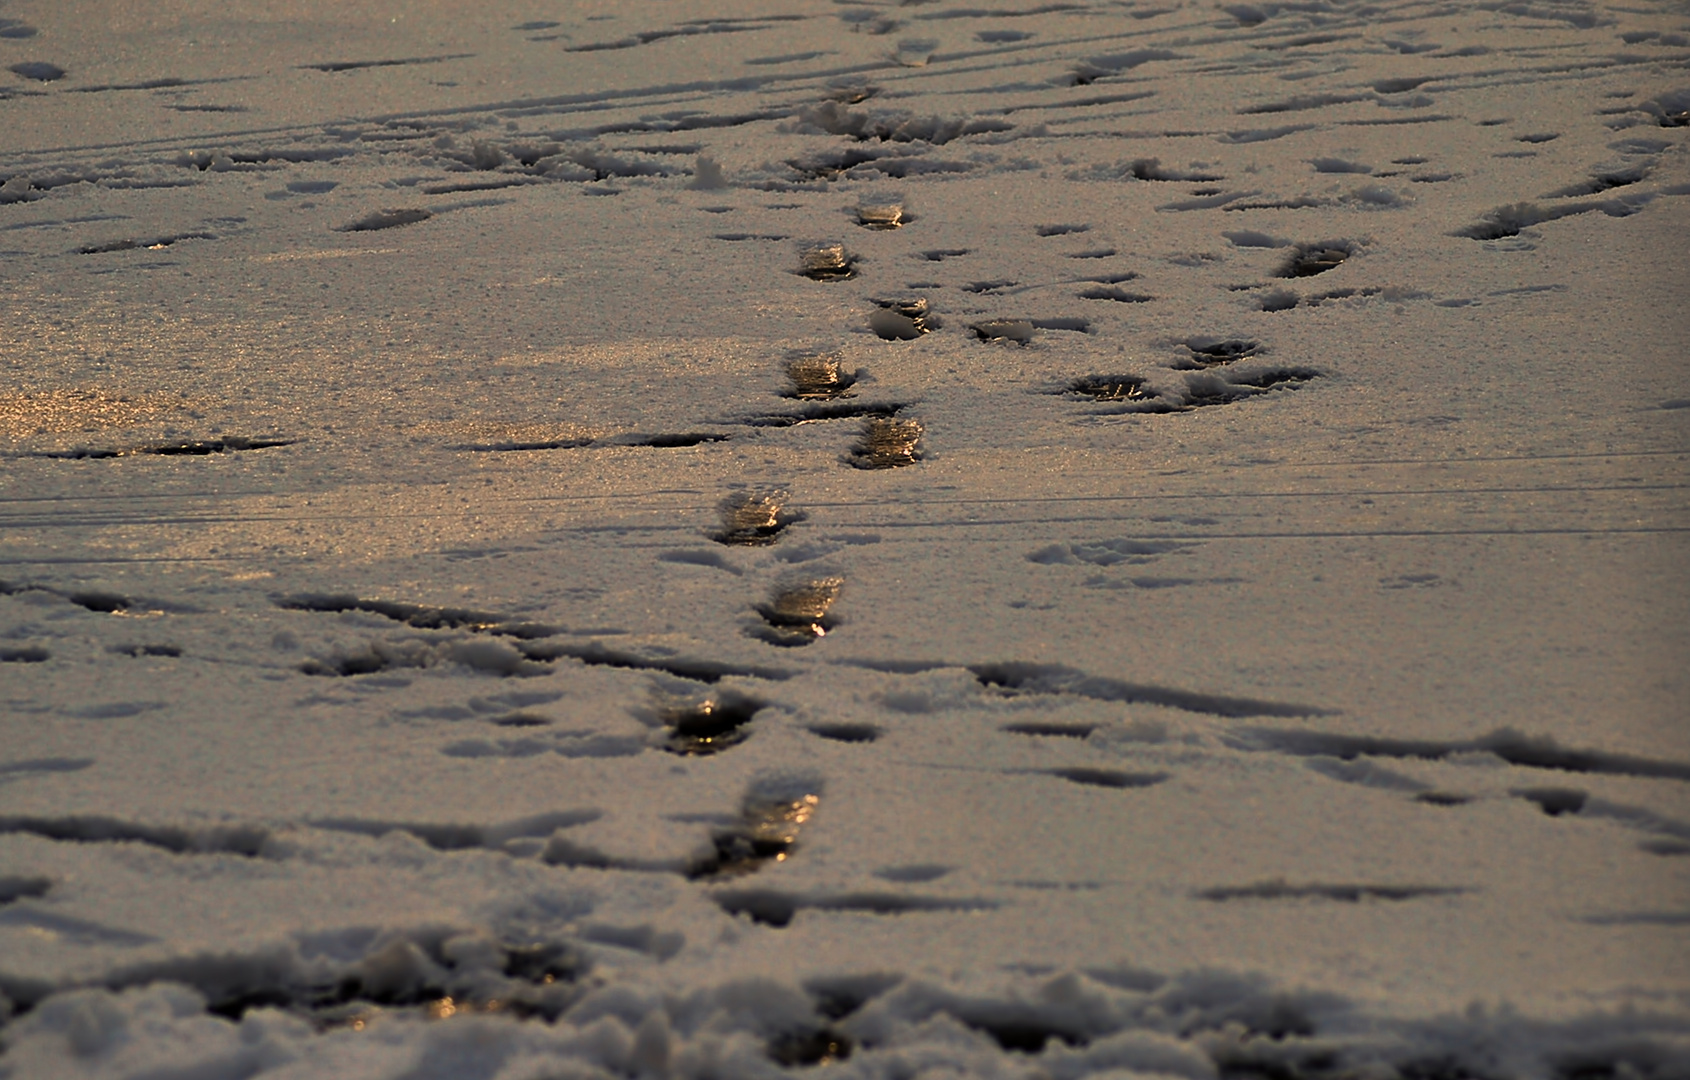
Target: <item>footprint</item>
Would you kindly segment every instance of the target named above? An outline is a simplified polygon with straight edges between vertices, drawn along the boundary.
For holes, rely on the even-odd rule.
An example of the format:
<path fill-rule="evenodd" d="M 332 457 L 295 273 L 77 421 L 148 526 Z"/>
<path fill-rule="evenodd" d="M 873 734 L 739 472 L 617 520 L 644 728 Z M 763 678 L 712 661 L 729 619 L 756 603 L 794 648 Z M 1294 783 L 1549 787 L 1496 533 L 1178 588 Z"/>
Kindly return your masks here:
<path fill-rule="evenodd" d="M 658 706 L 659 721 L 670 731 L 661 748 L 680 756 L 709 756 L 744 742 L 751 734 L 744 728 L 767 703 L 730 690 L 689 700 L 669 695 Z"/>
<path fill-rule="evenodd" d="M 1355 253 L 1356 245 L 1349 241 L 1330 241 L 1314 244 L 1297 244 L 1294 252 L 1275 274 L 1282 278 L 1297 278 L 1314 276 L 1334 269 Z"/>
<path fill-rule="evenodd" d="M 912 220 L 906 213 L 902 203 L 892 202 L 879 204 L 865 204 L 858 206 L 855 210 L 856 221 L 860 226 L 870 230 L 883 231 L 895 230 Z"/>
<path fill-rule="evenodd" d="M 710 859 L 688 871 L 689 878 L 718 880 L 741 877 L 754 873 L 768 863 L 786 861 L 796 851 L 802 833 L 818 810 L 823 786 L 818 776 L 793 776 L 762 779 L 754 783 L 742 802 L 738 822 L 713 836 L 714 852 Z"/>
<path fill-rule="evenodd" d="M 754 628 L 754 635 L 772 644 L 788 647 L 807 645 L 814 640 L 826 635 L 836 622 L 828 614 L 842 591 L 844 579 L 838 576 L 795 579 L 778 586 L 768 602 L 755 606 L 768 626 Z"/>
<path fill-rule="evenodd" d="M 1260 342 L 1249 339 L 1228 339 L 1200 336 L 1185 339 L 1182 344 L 1189 354 L 1188 363 L 1203 368 L 1225 365 L 1254 356 L 1261 350 Z"/>
<path fill-rule="evenodd" d="M 803 400 L 829 400 L 851 396 L 850 389 L 860 376 L 843 370 L 843 354 L 836 352 L 815 352 L 799 351 L 789 356 L 785 369 L 791 387 L 782 396 Z"/>
<path fill-rule="evenodd" d="M 876 301 L 877 309 L 869 315 L 869 327 L 883 340 L 913 340 L 938 328 L 941 324 L 930 314 L 928 301 L 924 298 Z"/>
<path fill-rule="evenodd" d="M 725 498 L 718 507 L 722 528 L 709 537 L 718 543 L 735 546 L 765 546 L 775 543 L 790 525 L 803 519 L 803 515 L 787 509 L 789 494 L 781 490 L 764 490 L 735 493 Z"/>
<path fill-rule="evenodd" d="M 1090 231 L 1091 226 L 1087 224 L 1049 224 L 1036 226 L 1035 230 L 1038 236 L 1047 237 L 1066 235 L 1086 232 Z"/>
<path fill-rule="evenodd" d="M 1112 414 L 1139 413 L 1164 413 L 1178 411 L 1180 406 L 1163 399 L 1159 393 L 1147 388 L 1145 379 L 1139 376 L 1126 374 L 1084 376 L 1073 380 L 1054 392 L 1089 399 L 1112 407 L 1100 411 Z"/>
<path fill-rule="evenodd" d="M 865 424 L 857 443 L 844 459 L 852 467 L 865 470 L 877 470 L 910 466 L 921 459 L 920 441 L 924 433 L 923 425 L 917 420 L 890 418 L 871 418 Z"/>
<path fill-rule="evenodd" d="M 847 251 L 842 243 L 827 242 L 807 246 L 800 251 L 800 267 L 796 272 L 801 276 L 818 281 L 838 281 L 850 279 L 856 275 L 856 257 Z"/>
<path fill-rule="evenodd" d="M 1034 325 L 1031 321 L 1024 319 L 997 319 L 971 324 L 970 329 L 982 340 L 1009 340 L 1025 345 L 1033 340 Z"/>

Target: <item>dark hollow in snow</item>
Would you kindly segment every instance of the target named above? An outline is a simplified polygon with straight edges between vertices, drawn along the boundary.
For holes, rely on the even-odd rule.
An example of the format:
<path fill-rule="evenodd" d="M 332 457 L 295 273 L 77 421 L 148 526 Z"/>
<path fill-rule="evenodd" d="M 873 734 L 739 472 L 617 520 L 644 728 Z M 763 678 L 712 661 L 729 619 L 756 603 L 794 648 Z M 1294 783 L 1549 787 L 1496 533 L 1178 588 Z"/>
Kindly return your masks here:
<path fill-rule="evenodd" d="M 989 900 L 949 899 L 900 893 L 856 892 L 830 895 L 806 896 L 770 889 L 737 889 L 717 892 L 713 899 L 729 914 L 745 914 L 755 922 L 778 928 L 787 926 L 800 909 L 891 915 L 925 912 L 952 912 L 990 910 L 999 905 Z"/>
<path fill-rule="evenodd" d="M 770 1058 L 783 1067 L 824 1065 L 849 1059 L 853 1044 L 845 1034 L 826 1028 L 810 1032 L 782 1036 L 768 1042 L 767 1051 Z"/>
<path fill-rule="evenodd" d="M 0 647 L 0 663 L 35 663 L 44 662 L 50 659 L 50 654 L 46 649 L 36 646 L 24 646 L 22 647 Z"/>
<path fill-rule="evenodd" d="M 1473 801 L 1473 797 L 1457 793 L 1433 791 L 1418 792 L 1414 797 L 1414 801 L 1434 806 L 1447 807 L 1465 805 Z"/>
<path fill-rule="evenodd" d="M 1190 361 L 1201 367 L 1208 367 L 1227 364 L 1253 356 L 1261 349 L 1261 344 L 1255 340 L 1243 339 L 1231 339 L 1196 336 L 1187 339 L 1182 343 L 1190 354 Z"/>
<path fill-rule="evenodd" d="M 425 221 L 433 216 L 433 212 L 423 208 L 396 208 L 394 209 L 380 209 L 340 227 L 337 231 L 348 232 L 375 231 L 405 226 Z"/>
<path fill-rule="evenodd" d="M 1036 226 L 1036 234 L 1042 237 L 1048 237 L 1087 232 L 1092 228 L 1089 224 L 1050 224 Z"/>
<path fill-rule="evenodd" d="M 158 444 L 127 448 L 101 448 L 79 447 L 61 451 L 48 451 L 33 455 L 44 458 L 70 460 L 107 459 L 138 455 L 167 456 L 205 456 L 216 454 L 259 450 L 292 445 L 298 441 L 291 439 L 252 439 L 230 436 L 219 439 L 178 443 Z"/>
<path fill-rule="evenodd" d="M 222 825 L 195 829 L 165 825 L 153 825 L 96 815 L 73 815 L 64 817 L 12 816 L 0 817 L 0 833 L 18 833 L 34 835 L 57 841 L 84 843 L 140 843 L 177 854 L 231 854 L 256 858 L 269 834 L 260 826 Z"/>
<path fill-rule="evenodd" d="M 1690 781 L 1690 762 L 1655 759 L 1635 755 L 1562 747 L 1553 738 L 1529 735 L 1506 727 L 1472 740 L 1446 741 L 1357 736 L 1325 732 L 1254 727 L 1242 729 L 1230 740 L 1245 748 L 1270 750 L 1302 756 L 1333 756 L 1348 760 L 1363 756 L 1441 760 L 1452 755 L 1476 751 L 1492 753 L 1512 765 L 1579 773 L 1651 777 Z"/>
<path fill-rule="evenodd" d="M 917 420 L 889 418 L 871 418 L 865 424 L 857 442 L 846 457 L 846 462 L 855 468 L 866 470 L 879 470 L 913 465 L 921 459 L 920 441 L 924 433 L 923 425 Z"/>
<path fill-rule="evenodd" d="M 1028 320 L 1033 327 L 1040 329 L 1055 330 L 1085 333 L 1090 333 L 1091 320 L 1081 317 L 1058 317 L 1036 318 Z"/>
<path fill-rule="evenodd" d="M 181 965 L 145 973 L 152 978 L 169 978 L 192 985 L 207 997 L 209 1013 L 236 1021 L 253 1008 L 279 1008 L 303 1017 L 321 1031 L 350 1027 L 361 1030 L 375 1008 L 409 1010 L 433 1020 L 468 1014 L 496 1014 L 553 1021 L 581 995 L 575 984 L 590 966 L 575 944 L 561 941 L 505 940 L 473 958 L 457 957 L 446 947 L 450 935 L 437 930 L 391 940 L 318 982 L 296 982 L 256 959 L 194 969 Z"/>
<path fill-rule="evenodd" d="M 873 724 L 842 722 L 840 723 L 823 723 L 810 725 L 808 730 L 815 735 L 832 741 L 848 743 L 866 743 L 876 741 L 883 732 Z"/>
<path fill-rule="evenodd" d="M 732 436 L 725 433 L 709 432 L 683 432 L 631 436 L 615 441 L 621 445 L 666 449 L 690 448 L 704 444 L 728 441 Z"/>
<path fill-rule="evenodd" d="M 1057 737 L 1083 739 L 1088 738 L 1100 725 L 1080 722 L 1073 723 L 1028 721 L 1006 725 L 1000 729 L 1009 733 L 1035 737 Z"/>
<path fill-rule="evenodd" d="M 738 665 L 705 659 L 676 656 L 646 656 L 631 650 L 616 649 L 597 641 L 579 644 L 550 641 L 519 642 L 519 650 L 530 659 L 546 663 L 567 657 L 587 665 L 661 672 L 711 685 L 730 675 L 754 677 L 775 681 L 780 681 L 793 677 L 794 671 L 757 665 Z"/>
<path fill-rule="evenodd" d="M 434 56 L 355 61 L 323 62 L 312 64 L 299 65 L 301 70 L 314 70 L 330 73 L 335 73 L 373 68 L 430 64 L 471 57 L 475 54 L 447 54 Z"/>
<path fill-rule="evenodd" d="M 20 900 L 38 898 L 45 895 L 54 883 L 50 879 L 41 877 L 0 876 L 0 907 Z"/>
<path fill-rule="evenodd" d="M 940 327 L 938 321 L 930 314 L 928 301 L 924 298 L 876 300 L 877 309 L 869 315 L 869 327 L 883 340 L 913 340 Z"/>
<path fill-rule="evenodd" d="M 95 591 L 83 591 L 65 594 L 65 599 L 88 610 L 101 613 L 117 613 L 128 609 L 132 603 L 129 599 L 118 594 Z"/>
<path fill-rule="evenodd" d="M 906 407 L 904 403 L 882 402 L 874 403 L 812 402 L 797 410 L 758 414 L 745 417 L 740 422 L 753 427 L 791 427 L 809 423 L 844 419 L 887 418 L 895 416 Z"/>
<path fill-rule="evenodd" d="M 548 718 L 528 713 L 518 712 L 492 718 L 488 722 L 500 727 L 523 728 L 548 726 L 553 722 Z"/>
<path fill-rule="evenodd" d="M 1233 718 L 1256 716 L 1315 716 L 1329 714 L 1329 710 L 1299 704 L 1202 693 L 1093 675 L 1067 666 L 1010 661 L 1002 663 L 970 665 L 968 669 L 984 687 L 995 688 L 1006 694 L 1070 694 L 1095 700 L 1157 704 L 1186 711 Z"/>
<path fill-rule="evenodd" d="M 745 741 L 749 734 L 744 728 L 764 706 L 763 702 L 730 691 L 690 703 L 667 707 L 661 711 L 660 718 L 670 732 L 662 747 L 665 751 L 684 756 L 706 756 L 715 754 Z"/>
<path fill-rule="evenodd" d="M 1141 303 L 1153 301 L 1156 297 L 1146 294 L 1124 290 L 1114 286 L 1099 285 L 1082 290 L 1077 294 L 1081 299 L 1104 300 L 1126 303 Z"/>
<path fill-rule="evenodd" d="M 110 647 L 109 651 L 115 654 L 139 658 L 145 657 L 178 658 L 182 655 L 182 650 L 178 646 L 155 644 L 133 644 L 129 645 L 115 645 Z"/>
<path fill-rule="evenodd" d="M 1136 179 L 1148 181 L 1209 183 L 1225 180 L 1223 175 L 1206 171 L 1200 168 L 1187 169 L 1169 168 L 1163 166 L 1158 158 L 1145 158 L 1134 160 L 1128 167 L 1128 173 Z"/>
<path fill-rule="evenodd" d="M 214 234 L 203 232 L 167 235 L 141 239 L 129 238 L 78 247 L 75 253 L 84 255 L 101 254 L 137 250 L 155 250 L 168 247 L 182 240 L 195 239 L 212 240 L 216 239 Z"/>
<path fill-rule="evenodd" d="M 1066 767 L 1035 771 L 1081 785 L 1123 789 L 1147 787 L 1162 783 L 1169 778 L 1169 774 L 1160 772 L 1148 773 L 1134 773 L 1117 770 L 1089 767 Z"/>
<path fill-rule="evenodd" d="M 1403 901 L 1427 897 L 1454 895 L 1472 891 L 1464 887 L 1414 885 L 1354 884 L 1291 884 L 1281 880 L 1238 886 L 1209 888 L 1195 893 L 1196 898 L 1213 901 L 1249 900 L 1318 899 L 1355 903 L 1367 900 Z"/>
<path fill-rule="evenodd" d="M 1515 790 L 1511 794 L 1537 804 L 1544 814 L 1551 816 L 1559 816 L 1563 814 L 1577 814 L 1583 809 L 1588 799 L 1588 793 L 1581 790 L 1561 787 L 1535 787 Z"/>
<path fill-rule="evenodd" d="M 370 612 L 419 629 L 489 629 L 502 625 L 502 616 L 464 609 L 438 607 L 400 602 L 361 598 L 348 594 L 295 594 L 271 597 L 272 603 L 280 609 L 325 613 L 356 611 Z"/>
<path fill-rule="evenodd" d="M 1355 253 L 1355 245 L 1349 241 L 1330 241 L 1314 244 L 1299 244 L 1275 275 L 1282 278 L 1297 278 L 1314 276 L 1332 270 Z"/>
<path fill-rule="evenodd" d="M 1007 340 L 1026 345 L 1032 341 L 1034 329 L 1033 323 L 1025 319 L 998 319 L 972 324 L 970 328 L 980 340 L 986 341 L 997 340 Z"/>
<path fill-rule="evenodd" d="M 62 79 L 67 72 L 53 63 L 37 61 L 15 63 L 9 66 L 8 70 L 24 78 L 42 82 L 49 82 Z"/>
<path fill-rule="evenodd" d="M 1312 369 L 1296 367 L 1276 367 L 1254 372 L 1232 373 L 1230 377 L 1231 386 L 1266 389 L 1278 386 L 1291 389 L 1309 380 L 1321 377 L 1321 373 Z"/>

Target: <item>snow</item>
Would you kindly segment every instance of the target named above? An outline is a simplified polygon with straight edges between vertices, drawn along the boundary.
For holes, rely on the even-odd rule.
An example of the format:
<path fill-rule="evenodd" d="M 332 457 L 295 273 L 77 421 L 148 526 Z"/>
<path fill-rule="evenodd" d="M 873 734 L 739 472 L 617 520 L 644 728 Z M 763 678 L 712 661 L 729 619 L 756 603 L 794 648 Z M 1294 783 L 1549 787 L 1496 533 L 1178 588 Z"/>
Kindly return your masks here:
<path fill-rule="evenodd" d="M 1690 772 L 1686 475 L 1687 22 L 1672 4 L 1142 4 L 745 3 L 153 5 L 97 11 L 14 0 L 1 7 L 0 345 L 0 1077 L 1050 1077 L 1690 1077 Z"/>

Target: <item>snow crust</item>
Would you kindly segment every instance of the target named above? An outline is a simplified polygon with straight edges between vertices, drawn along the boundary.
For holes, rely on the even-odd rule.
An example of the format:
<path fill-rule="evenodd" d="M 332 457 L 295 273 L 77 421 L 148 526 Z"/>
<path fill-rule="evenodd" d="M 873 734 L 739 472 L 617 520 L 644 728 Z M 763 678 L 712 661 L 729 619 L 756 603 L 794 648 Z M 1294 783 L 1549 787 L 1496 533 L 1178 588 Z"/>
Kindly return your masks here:
<path fill-rule="evenodd" d="M 1687 502 L 1690 23 L 1680 5 L 1313 3 L 632 2 L 70 6 L 6 0 L 0 16 L 0 688 L 0 1078 L 1090 1077 L 1647 1080 L 1690 1077 L 1690 600 Z"/>

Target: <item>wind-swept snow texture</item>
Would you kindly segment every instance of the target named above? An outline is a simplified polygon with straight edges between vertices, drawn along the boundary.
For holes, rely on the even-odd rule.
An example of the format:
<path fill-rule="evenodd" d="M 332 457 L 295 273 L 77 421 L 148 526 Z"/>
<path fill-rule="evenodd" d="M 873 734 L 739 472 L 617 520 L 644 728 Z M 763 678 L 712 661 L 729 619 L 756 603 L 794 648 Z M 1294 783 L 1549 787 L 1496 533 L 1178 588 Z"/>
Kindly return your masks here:
<path fill-rule="evenodd" d="M 73 4 L 3 0 L 0 31 L 0 1077 L 389 1078 L 1086 1077 L 1667 1080 L 1690 1078 L 1690 512 L 1687 508 L 1690 18 L 1682 4 L 948 0 Z"/>

